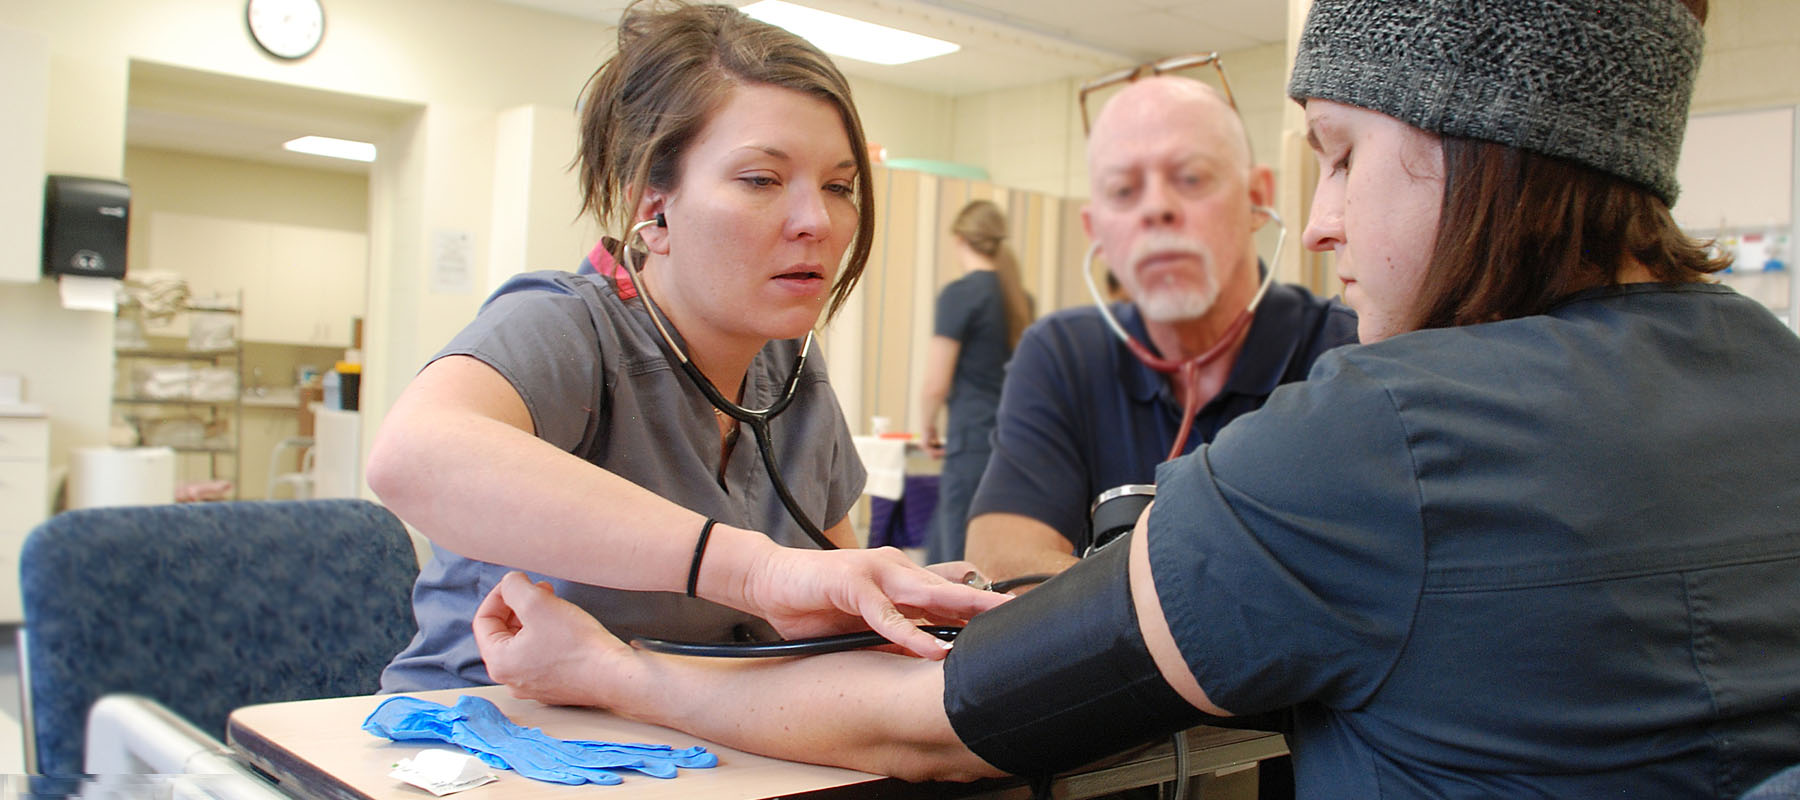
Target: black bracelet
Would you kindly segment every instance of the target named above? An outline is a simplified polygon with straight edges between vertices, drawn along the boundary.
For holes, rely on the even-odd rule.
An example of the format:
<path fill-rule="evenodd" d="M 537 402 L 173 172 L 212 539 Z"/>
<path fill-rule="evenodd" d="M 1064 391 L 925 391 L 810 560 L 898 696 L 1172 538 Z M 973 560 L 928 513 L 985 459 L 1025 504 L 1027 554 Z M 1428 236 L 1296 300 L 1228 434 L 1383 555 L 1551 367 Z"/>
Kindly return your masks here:
<path fill-rule="evenodd" d="M 718 523 L 715 519 L 707 518 L 701 530 L 695 549 L 686 586 L 686 596 L 692 598 L 697 597 L 696 591 L 699 571 L 708 541 L 713 528 Z"/>

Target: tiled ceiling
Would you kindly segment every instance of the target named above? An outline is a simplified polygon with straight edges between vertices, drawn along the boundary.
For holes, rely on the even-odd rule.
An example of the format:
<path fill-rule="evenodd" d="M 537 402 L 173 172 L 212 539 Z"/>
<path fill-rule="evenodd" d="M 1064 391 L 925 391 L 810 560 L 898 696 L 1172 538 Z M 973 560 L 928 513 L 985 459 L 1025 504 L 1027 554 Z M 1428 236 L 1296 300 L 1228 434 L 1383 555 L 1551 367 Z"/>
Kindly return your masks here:
<path fill-rule="evenodd" d="M 1286 2 L 1275 0 L 789 0 L 794 2 L 957 42 L 964 48 L 955 54 L 906 65 L 881 66 L 839 58 L 846 73 L 889 84 L 949 95 L 960 95 L 1072 78 L 1084 78 L 1155 58 L 1198 51 L 1230 51 L 1284 39 Z M 246 79 L 200 75 L 152 64 L 133 64 L 126 136 L 132 145 L 335 170 L 367 173 L 367 165 L 284 152 L 279 143 L 302 133 L 370 139 L 379 134 L 369 126 L 401 118 L 409 110 L 377 103 L 364 107 L 329 94 L 268 85 Z M 615 25 L 627 0 L 492 0 Z"/>
<path fill-rule="evenodd" d="M 985 0 L 790 0 L 809 6 L 956 42 L 964 48 L 950 55 L 911 64 L 885 67 L 839 58 L 840 67 L 851 74 L 896 85 L 950 95 L 968 94 L 1068 78 L 1083 78 L 1131 64 L 1189 52 L 1228 51 L 1283 41 L 1286 34 L 1286 3 L 1277 0 Z M 613 24 L 627 3 L 620 0 L 496 0 Z"/>

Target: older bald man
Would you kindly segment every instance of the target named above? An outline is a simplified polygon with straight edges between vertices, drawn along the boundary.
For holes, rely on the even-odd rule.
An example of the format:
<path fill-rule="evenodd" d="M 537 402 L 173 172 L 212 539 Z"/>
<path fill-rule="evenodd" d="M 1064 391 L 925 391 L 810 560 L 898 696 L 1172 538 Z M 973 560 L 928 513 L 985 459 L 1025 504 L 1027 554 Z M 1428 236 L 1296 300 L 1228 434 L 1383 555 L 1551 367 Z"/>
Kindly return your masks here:
<path fill-rule="evenodd" d="M 1105 104 L 1086 147 L 1092 193 L 1081 215 L 1085 230 L 1132 301 L 1111 306 L 1122 326 L 1168 361 L 1184 361 L 1224 345 L 1215 358 L 1200 367 L 1198 411 L 1184 453 L 1209 440 L 1232 419 L 1259 408 L 1278 384 L 1304 379 L 1316 357 L 1333 347 L 1356 340 L 1354 312 L 1296 287 L 1276 283 L 1262 301 L 1248 327 L 1232 328 L 1262 281 L 1254 234 L 1271 219 L 1257 210 L 1274 202 L 1271 169 L 1255 163 L 1242 121 L 1228 102 L 1212 88 L 1190 78 L 1158 76 L 1131 83 Z M 1182 422 L 1187 386 L 1145 366 L 1107 329 L 1097 308 L 1079 308 L 1051 314 L 1026 331 L 1009 366 L 990 461 L 972 505 L 965 556 L 995 580 L 1062 571 L 1075 562 L 1086 535 L 1088 509 L 1099 493 L 1120 485 L 1153 483 L 1155 466 L 1165 460 Z"/>

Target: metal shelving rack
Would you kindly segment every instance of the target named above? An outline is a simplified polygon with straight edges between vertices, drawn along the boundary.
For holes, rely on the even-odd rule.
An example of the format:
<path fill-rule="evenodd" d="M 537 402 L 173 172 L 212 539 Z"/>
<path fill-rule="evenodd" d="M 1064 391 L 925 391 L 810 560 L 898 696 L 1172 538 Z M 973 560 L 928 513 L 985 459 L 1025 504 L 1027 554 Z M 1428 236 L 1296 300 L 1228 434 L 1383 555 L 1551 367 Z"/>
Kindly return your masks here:
<path fill-rule="evenodd" d="M 181 456 L 183 473 L 191 463 L 185 456 L 203 457 L 209 479 L 231 481 L 230 500 L 240 497 L 242 465 L 239 450 L 242 434 L 242 388 L 244 384 L 244 364 L 241 301 L 233 308 L 183 304 L 177 314 L 191 318 L 194 313 L 229 314 L 236 319 L 230 348 L 198 350 L 173 346 L 116 348 L 115 381 L 112 400 L 113 415 L 131 425 L 144 446 L 167 446 Z M 196 399 L 192 397 L 147 397 L 132 393 L 131 365 L 160 363 L 230 368 L 233 378 L 230 399 Z M 200 441 L 163 442 L 145 436 L 146 424 L 170 420 L 193 420 L 202 426 L 203 435 Z M 221 425 L 223 432 L 220 436 L 204 435 Z M 135 304 L 122 303 L 119 311 L 125 312 Z M 170 410 L 186 412 L 183 416 L 171 416 Z"/>

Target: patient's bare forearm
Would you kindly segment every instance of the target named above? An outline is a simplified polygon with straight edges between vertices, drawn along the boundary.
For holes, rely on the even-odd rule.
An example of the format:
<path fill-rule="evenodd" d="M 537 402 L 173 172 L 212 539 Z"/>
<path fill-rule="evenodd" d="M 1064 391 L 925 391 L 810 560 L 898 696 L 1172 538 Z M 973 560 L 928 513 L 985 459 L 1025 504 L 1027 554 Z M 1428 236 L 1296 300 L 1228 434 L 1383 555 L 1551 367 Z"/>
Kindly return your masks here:
<path fill-rule="evenodd" d="M 670 727 L 731 747 L 783 759 L 842 767 L 914 780 L 969 780 L 1002 774 L 966 749 L 952 731 L 942 705 L 943 663 L 878 652 L 861 651 L 803 658 L 759 660 L 712 659 L 643 654 L 628 687 L 617 687 L 615 712 Z"/>

